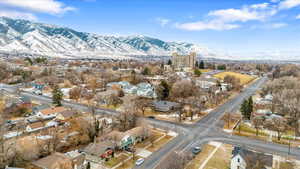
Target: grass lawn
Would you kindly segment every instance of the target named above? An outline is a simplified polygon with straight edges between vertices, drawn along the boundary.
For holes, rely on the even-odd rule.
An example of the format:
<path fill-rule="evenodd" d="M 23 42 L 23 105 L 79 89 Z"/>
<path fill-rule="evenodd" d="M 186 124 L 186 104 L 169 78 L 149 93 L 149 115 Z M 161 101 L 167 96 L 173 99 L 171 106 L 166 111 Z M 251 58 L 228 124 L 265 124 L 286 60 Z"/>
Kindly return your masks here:
<path fill-rule="evenodd" d="M 293 169 L 294 167 L 294 165 L 292 163 L 288 162 L 281 162 L 280 164 L 280 168 L 278 169 Z"/>
<path fill-rule="evenodd" d="M 154 140 L 154 141 L 163 136 L 163 132 L 162 134 L 159 130 L 158 132 L 154 131 L 153 130 L 151 137 L 147 138 L 147 139 L 140 143 L 136 144 L 136 148 L 143 148 L 148 145 L 149 145 L 151 141 L 149 140 Z"/>
<path fill-rule="evenodd" d="M 120 155 L 120 156 L 113 158 L 108 161 L 104 162 L 105 166 L 109 167 L 110 168 L 111 168 L 123 161 L 129 157 L 123 154 Z"/>
<path fill-rule="evenodd" d="M 261 131 L 260 129 L 257 137 L 256 135 L 256 131 L 255 129 L 248 126 L 249 125 L 241 124 L 241 128 L 239 133 L 239 127 L 236 127 L 235 131 L 234 129 L 234 134 L 237 135 L 251 138 L 256 139 L 262 140 L 265 141 L 270 141 L 269 134 Z M 279 144 L 289 145 L 289 139 L 292 147 L 296 147 L 300 145 L 300 140 L 296 139 L 296 140 L 292 137 L 281 137 L 281 138 L 279 141 L 276 136 L 273 136 L 272 138 L 272 142 Z M 285 133 L 286 134 L 289 132 Z"/>
<path fill-rule="evenodd" d="M 135 156 L 135 157 L 133 160 L 132 158 L 129 160 L 125 162 L 123 162 L 121 166 L 117 167 L 117 169 L 126 169 L 133 168 L 135 165 L 135 161 L 139 159 L 139 158 L 143 158 L 139 156 Z"/>
<path fill-rule="evenodd" d="M 215 147 L 207 144 L 203 146 L 202 151 L 202 152 L 195 157 L 186 167 L 186 169 L 198 169 L 205 160 L 213 150 Z"/>
<path fill-rule="evenodd" d="M 244 85 L 249 83 L 255 79 L 255 78 L 251 76 L 238 73 L 234 72 L 224 72 L 216 74 L 215 73 L 214 77 L 224 80 L 224 78 L 228 75 L 234 76 L 235 77 L 239 79 L 240 79 L 241 85 Z"/>
<path fill-rule="evenodd" d="M 223 144 L 223 145 L 219 147 L 219 148 L 216 152 L 208 162 L 204 168 L 205 169 L 228 169 L 230 165 L 231 156 L 232 152 L 232 148 L 233 149 L 231 145 Z"/>
<path fill-rule="evenodd" d="M 174 138 L 171 136 L 166 135 L 166 136 L 157 142 L 153 143 L 153 145 L 146 149 L 149 150 L 147 151 L 154 152 L 158 150 L 168 142 L 172 140 Z"/>
<path fill-rule="evenodd" d="M 199 70 L 203 73 L 206 73 L 212 71 L 211 69 L 201 69 Z"/>

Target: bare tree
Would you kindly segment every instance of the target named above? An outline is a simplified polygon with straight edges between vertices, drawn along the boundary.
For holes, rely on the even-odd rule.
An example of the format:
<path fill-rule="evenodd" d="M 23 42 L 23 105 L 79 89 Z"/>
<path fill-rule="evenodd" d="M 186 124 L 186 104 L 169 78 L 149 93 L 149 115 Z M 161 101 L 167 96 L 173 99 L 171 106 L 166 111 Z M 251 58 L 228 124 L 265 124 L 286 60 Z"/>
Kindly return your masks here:
<path fill-rule="evenodd" d="M 254 117 L 252 120 L 252 125 L 253 123 L 255 130 L 256 128 L 256 136 L 258 136 L 259 130 L 260 129 L 261 129 L 264 123 L 264 119 L 263 119 L 260 117 Z"/>
<path fill-rule="evenodd" d="M 285 119 L 277 117 L 275 117 L 270 120 L 269 119 L 265 125 L 266 128 L 270 130 L 278 132 L 277 133 L 277 139 L 280 140 L 283 132 L 285 132 L 287 129 L 287 124 Z"/>
<path fill-rule="evenodd" d="M 69 91 L 70 100 L 71 99 L 73 99 L 77 101 L 78 103 L 78 101 L 81 97 L 82 89 L 80 87 L 76 87 L 72 89 Z"/>

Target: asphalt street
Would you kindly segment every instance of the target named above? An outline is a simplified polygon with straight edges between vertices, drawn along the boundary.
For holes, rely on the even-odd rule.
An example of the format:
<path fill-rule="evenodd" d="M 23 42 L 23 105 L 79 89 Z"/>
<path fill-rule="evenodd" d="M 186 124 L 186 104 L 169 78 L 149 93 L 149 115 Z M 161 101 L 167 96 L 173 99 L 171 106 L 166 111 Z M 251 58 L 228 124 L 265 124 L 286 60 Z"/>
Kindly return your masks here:
<path fill-rule="evenodd" d="M 210 141 L 216 141 L 236 145 L 263 152 L 281 155 L 285 156 L 288 155 L 288 147 L 284 145 L 261 141 L 244 137 L 236 136 L 223 132 L 222 128 L 218 126 L 222 120 L 220 120 L 225 112 L 234 112 L 238 110 L 244 99 L 245 99 L 253 95 L 267 81 L 267 77 L 262 77 L 248 86 L 239 94 L 209 113 L 209 114 L 195 124 L 188 125 L 171 122 L 163 121 L 155 119 L 144 118 L 148 123 L 156 127 L 175 131 L 179 135 L 159 150 L 155 152 L 145 160 L 144 164 L 136 168 L 141 168 L 148 169 L 157 168 L 162 163 L 166 163 L 165 159 L 171 152 L 184 153 L 191 153 L 192 148 L 196 146 L 201 146 Z M 53 100 L 50 98 L 45 96 L 37 95 L 27 92 L 21 92 L 21 95 L 26 96 L 39 101 L 42 103 L 50 104 Z M 83 111 L 89 111 L 89 106 L 73 102 L 63 101 L 63 105 L 69 107 Z M 96 108 L 96 113 L 112 115 L 117 115 L 119 112 L 113 110 Z M 0 88 L 4 89 L 13 93 L 17 87 L 8 85 L 0 84 Z M 300 150 L 292 147 L 290 155 L 300 159 Z"/>

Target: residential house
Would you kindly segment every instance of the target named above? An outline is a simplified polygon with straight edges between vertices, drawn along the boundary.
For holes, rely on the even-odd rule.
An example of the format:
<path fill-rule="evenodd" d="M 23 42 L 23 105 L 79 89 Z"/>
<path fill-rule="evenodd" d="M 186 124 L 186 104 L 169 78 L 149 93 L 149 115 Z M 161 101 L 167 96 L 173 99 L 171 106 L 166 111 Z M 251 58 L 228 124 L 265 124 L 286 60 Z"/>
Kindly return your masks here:
<path fill-rule="evenodd" d="M 72 161 L 67 155 L 60 153 L 57 152 L 44 158 L 38 160 L 34 162 L 32 162 L 31 169 L 62 169 L 60 168 L 67 169 L 73 169 L 73 165 Z"/>
<path fill-rule="evenodd" d="M 33 123 L 32 123 L 28 125 L 27 124 L 26 130 L 27 132 L 31 132 L 43 129 L 45 127 L 43 123 L 41 122 L 35 122 Z"/>
<path fill-rule="evenodd" d="M 132 85 L 128 82 L 126 81 L 122 81 L 120 82 L 115 82 L 109 83 L 107 84 L 107 88 L 112 88 L 113 86 L 117 86 L 121 88 L 124 92 L 125 93 L 130 94 L 134 94 L 143 97 L 152 98 L 156 98 L 157 96 L 154 88 L 151 84 L 147 83 L 139 83 L 139 84 L 135 86 L 136 85 Z"/>
<path fill-rule="evenodd" d="M 218 81 L 218 79 L 214 78 L 200 77 L 201 78 L 197 78 L 195 82 L 196 86 L 200 87 L 202 89 L 208 90 L 217 85 Z"/>
<path fill-rule="evenodd" d="M 180 107 L 180 104 L 175 102 L 163 101 L 153 101 L 152 104 L 152 106 L 155 111 L 164 112 L 171 112 L 175 110 Z"/>
<path fill-rule="evenodd" d="M 103 137 L 105 141 L 106 140 L 109 140 L 115 143 L 119 149 L 126 149 L 135 144 L 142 141 L 148 137 L 150 132 L 148 128 L 144 127 L 136 127 L 125 132 L 113 131 L 107 135 Z"/>
<path fill-rule="evenodd" d="M 42 118 L 45 119 L 55 118 L 57 114 L 67 110 L 65 107 L 54 107 L 50 108 L 41 110 L 37 113 L 37 116 Z"/>
<path fill-rule="evenodd" d="M 56 119 L 61 121 L 65 121 L 70 119 L 76 115 L 78 114 L 78 112 L 73 110 L 66 110 L 62 112 L 60 112 L 56 115 Z"/>
<path fill-rule="evenodd" d="M 102 92 L 98 92 L 96 96 L 98 102 L 96 102 L 100 105 L 108 105 L 110 101 L 112 96 L 118 96 L 118 91 L 116 90 L 110 89 Z"/>
<path fill-rule="evenodd" d="M 43 104 L 39 105 L 32 107 L 32 110 L 33 114 L 36 114 L 42 110 L 50 108 L 50 106 L 46 104 Z"/>
<path fill-rule="evenodd" d="M 273 96 L 271 94 L 267 94 L 266 96 L 262 98 L 258 98 L 255 100 L 255 104 L 262 105 L 271 105 L 273 100 Z"/>
<path fill-rule="evenodd" d="M 153 85 L 158 86 L 161 82 L 163 80 L 167 80 L 167 78 L 163 76 L 155 75 L 157 76 L 151 77 L 153 76 L 145 77 L 145 80 Z"/>
<path fill-rule="evenodd" d="M 70 160 L 71 158 L 72 164 L 73 169 L 86 169 L 86 167 L 87 163 L 85 159 L 86 159 L 85 154 L 77 152 L 79 151 L 77 150 L 73 150 L 75 151 L 71 151 L 64 154 L 67 156 Z"/>
<path fill-rule="evenodd" d="M 84 148 L 83 152 L 84 152 L 89 155 L 94 156 L 100 157 L 102 159 L 108 160 L 110 158 L 114 157 L 114 156 L 116 145 L 111 141 L 106 140 L 108 141 L 104 141 L 97 143 L 91 143 L 86 147 Z"/>
<path fill-rule="evenodd" d="M 252 113 L 252 118 L 255 117 L 261 117 L 267 120 L 269 119 L 278 118 L 283 118 L 282 116 L 275 113 L 268 109 L 260 109 L 256 110 L 256 111 Z"/>
<path fill-rule="evenodd" d="M 21 98 L 20 96 L 21 105 L 22 107 L 31 108 L 32 104 L 32 102 L 30 98 L 26 96 L 22 96 Z"/>
<path fill-rule="evenodd" d="M 234 147 L 233 152 L 232 150 L 231 167 L 229 168 L 234 169 L 247 169 L 252 168 L 259 163 L 263 166 L 261 169 L 272 169 L 273 161 L 273 156 L 248 150 L 240 147 Z"/>
<path fill-rule="evenodd" d="M 6 166 L 5 169 L 24 169 L 26 168 L 22 168 L 10 167 Z"/>

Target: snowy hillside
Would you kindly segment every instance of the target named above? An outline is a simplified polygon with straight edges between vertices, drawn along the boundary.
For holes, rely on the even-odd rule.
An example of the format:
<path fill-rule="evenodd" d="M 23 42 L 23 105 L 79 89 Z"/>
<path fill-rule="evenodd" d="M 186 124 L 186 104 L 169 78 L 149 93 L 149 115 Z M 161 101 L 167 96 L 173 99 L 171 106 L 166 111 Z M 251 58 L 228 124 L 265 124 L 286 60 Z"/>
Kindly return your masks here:
<path fill-rule="evenodd" d="M 79 32 L 68 28 L 32 22 L 25 20 L 17 20 L 4 17 L 0 17 L 0 51 L 20 53 L 27 53 L 55 57 L 98 57 L 119 58 L 133 56 L 170 56 L 173 52 L 184 53 L 195 52 L 204 57 L 216 57 L 215 53 L 210 51 L 206 48 L 195 44 L 179 42 L 167 42 L 157 39 L 144 36 L 130 36 L 126 37 L 104 36 L 89 33 Z"/>

